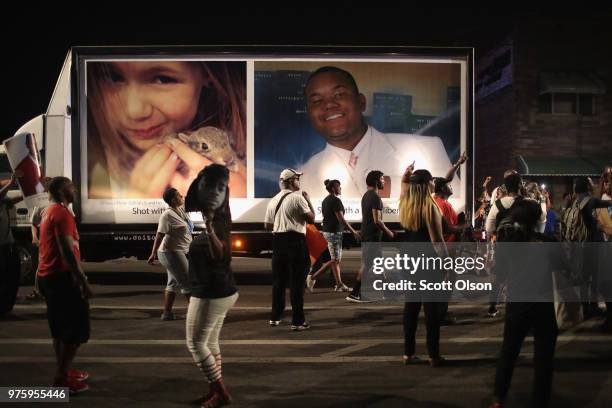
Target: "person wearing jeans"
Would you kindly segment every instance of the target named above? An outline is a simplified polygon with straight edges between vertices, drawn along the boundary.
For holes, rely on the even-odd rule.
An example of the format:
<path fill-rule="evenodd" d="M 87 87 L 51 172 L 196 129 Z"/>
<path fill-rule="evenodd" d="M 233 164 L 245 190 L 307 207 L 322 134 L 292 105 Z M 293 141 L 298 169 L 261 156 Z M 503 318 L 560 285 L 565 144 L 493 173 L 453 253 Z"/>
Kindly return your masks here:
<path fill-rule="evenodd" d="M 219 338 L 226 314 L 239 298 L 231 267 L 231 242 L 230 238 L 231 216 L 229 205 L 229 171 L 224 165 L 212 164 L 202 170 L 189 188 L 186 198 L 186 211 L 201 211 L 205 226 L 203 232 L 191 242 L 189 249 L 189 276 L 191 284 L 191 297 L 187 313 L 186 328 L 186 343 L 196 365 L 203 372 L 210 387 L 208 394 L 196 400 L 205 408 L 219 407 L 231 403 L 231 397 L 222 379 L 222 366 L 221 351 L 219 347 Z"/>
<path fill-rule="evenodd" d="M 175 320 L 176 317 L 172 310 L 178 288 L 189 301 L 190 287 L 188 272 L 188 264 L 187 255 L 192 238 L 193 224 L 183 209 L 184 200 L 181 194 L 174 188 L 169 188 L 164 193 L 163 198 L 169 207 L 160 217 L 158 228 L 152 251 L 147 263 L 153 264 L 156 256 L 167 271 L 168 279 L 164 294 L 164 309 L 161 316 L 161 320 Z"/>
<path fill-rule="evenodd" d="M 307 276 L 306 287 L 312 293 L 317 277 L 328 267 L 330 267 L 336 282 L 334 291 L 346 292 L 350 292 L 351 288 L 347 287 L 343 282 L 341 276 L 340 265 L 342 254 L 343 231 L 346 227 L 352 234 L 356 241 L 360 241 L 360 234 L 345 220 L 344 215 L 345 210 L 342 202 L 339 197 L 341 193 L 341 184 L 339 180 L 331 180 L 327 179 L 324 183 L 325 187 L 329 194 L 322 202 L 323 223 L 323 234 L 328 244 L 328 248 L 330 255 L 330 260 L 323 265 L 319 270 Z"/>

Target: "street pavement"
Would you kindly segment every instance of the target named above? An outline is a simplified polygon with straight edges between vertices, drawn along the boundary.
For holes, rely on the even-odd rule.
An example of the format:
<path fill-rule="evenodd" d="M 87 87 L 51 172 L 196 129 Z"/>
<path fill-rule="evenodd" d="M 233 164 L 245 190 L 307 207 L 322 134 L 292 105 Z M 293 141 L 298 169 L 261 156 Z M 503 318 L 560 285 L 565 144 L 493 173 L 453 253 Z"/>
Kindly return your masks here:
<path fill-rule="evenodd" d="M 447 367 L 431 368 L 427 364 L 403 365 L 402 305 L 381 303 L 355 305 L 344 301 L 345 294 L 332 292 L 330 278 L 317 282 L 314 294 L 307 294 L 305 300 L 307 318 L 313 327 L 305 332 L 290 332 L 290 305 L 281 327 L 269 327 L 270 282 L 269 259 L 235 258 L 234 264 L 240 292 L 238 303 L 229 313 L 221 335 L 224 379 L 233 395 L 235 407 L 482 407 L 492 392 L 496 358 L 503 336 L 503 318 L 487 318 L 485 304 L 454 304 L 449 308 L 459 324 L 442 327 L 441 352 L 450 361 Z M 165 276 L 160 267 L 130 260 L 85 265 L 97 296 L 91 301 L 91 341 L 82 347 L 76 360 L 76 367 L 90 371 L 90 391 L 70 398 L 70 405 L 77 407 L 185 407 L 204 391 L 204 378 L 193 363 L 185 345 L 183 320 L 164 322 L 160 320 L 161 297 Z M 560 334 L 557 347 L 552 407 L 612 407 L 612 336 L 600 334 L 596 328 L 601 320 L 590 320 Z M 0 386 L 46 386 L 52 381 L 54 360 L 43 302 L 21 299 L 11 314 L 0 320 Z M 523 407 L 528 405 L 533 375 L 533 340 L 528 338 L 523 348 L 520 361 L 515 370 L 508 407 Z M 359 258 L 349 251 L 345 264 L 345 281 L 350 284 Z M 421 319 L 417 335 L 417 354 L 426 358 L 424 323 Z M 184 316 L 186 301 L 178 298 L 175 311 Z M 29 293 L 32 287 L 22 287 L 19 296 Z"/>

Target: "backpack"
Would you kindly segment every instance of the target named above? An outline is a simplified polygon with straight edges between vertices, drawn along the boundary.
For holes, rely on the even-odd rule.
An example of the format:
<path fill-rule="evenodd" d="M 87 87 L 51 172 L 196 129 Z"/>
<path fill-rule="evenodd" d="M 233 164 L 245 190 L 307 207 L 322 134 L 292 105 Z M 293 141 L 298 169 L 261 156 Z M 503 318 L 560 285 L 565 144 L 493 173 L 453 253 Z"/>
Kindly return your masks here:
<path fill-rule="evenodd" d="M 589 236 L 589 232 L 585 224 L 581 213 L 590 200 L 591 196 L 587 196 L 580 201 L 575 200 L 571 207 L 567 208 L 563 214 L 561 222 L 561 240 L 567 242 L 586 242 Z"/>
<path fill-rule="evenodd" d="M 512 204 L 509 208 L 505 208 L 502 204 L 500 199 L 496 200 L 494 204 L 498 208 L 498 213 L 496 217 L 496 240 L 499 242 L 509 242 L 522 241 L 526 238 L 523 237 L 522 231 L 519 226 L 515 226 L 512 220 L 512 211 L 516 204 L 523 200 L 523 196 L 517 196 Z"/>

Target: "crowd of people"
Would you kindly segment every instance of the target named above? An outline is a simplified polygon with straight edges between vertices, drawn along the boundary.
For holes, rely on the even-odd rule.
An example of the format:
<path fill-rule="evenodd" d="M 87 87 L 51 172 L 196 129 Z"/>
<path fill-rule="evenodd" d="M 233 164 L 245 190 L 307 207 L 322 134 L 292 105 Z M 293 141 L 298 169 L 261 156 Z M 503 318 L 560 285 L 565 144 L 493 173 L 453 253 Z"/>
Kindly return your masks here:
<path fill-rule="evenodd" d="M 344 230 L 363 243 L 380 243 L 385 235 L 388 240 L 397 240 L 400 232 L 402 241 L 428 243 L 432 255 L 448 257 L 446 243 L 461 239 L 463 230 L 470 225 L 469 220 L 461 224 L 448 199 L 452 192 L 447 184 L 467 157 L 463 155 L 444 177 L 436 178 L 426 169 L 415 170 L 412 163 L 404 173 L 399 201 L 399 218 L 403 231 L 392 231 L 383 221 L 383 202 L 378 192 L 384 188 L 385 179 L 382 171 L 372 170 L 366 177 L 367 190 L 361 201 L 362 223 L 359 231 L 345 219 L 339 180 L 325 180 L 324 184 L 329 193 L 322 206 L 324 236 L 327 241 L 330 258 L 318 271 L 311 270 L 306 235 L 307 225 L 315 222 L 315 211 L 308 194 L 300 189 L 301 172 L 286 168 L 279 176 L 280 191 L 268 204 L 263 225 L 273 233 L 271 326 L 281 326 L 285 303 L 285 289 L 289 287 L 292 310 L 291 331 L 303 331 L 312 328 L 304 313 L 304 291 L 313 290 L 316 278 L 326 268 L 330 268 L 336 282 L 335 291 L 350 292 L 346 299 L 352 302 L 370 302 L 361 294 L 361 281 L 377 252 L 362 251 L 362 261 L 352 289 L 343 282 L 340 266 Z M 231 215 L 229 205 L 229 171 L 225 166 L 213 164 L 204 168 L 191 185 L 185 198 L 174 188 L 167 189 L 162 196 L 169 207 L 161 216 L 149 263 L 158 258 L 168 273 L 162 320 L 175 320 L 172 308 L 177 288 L 187 297 L 186 338 L 188 349 L 211 389 L 198 400 L 205 407 L 223 406 L 232 400 L 222 378 L 219 338 L 225 317 L 239 296 L 231 269 Z M 57 368 L 53 385 L 69 387 L 73 394 L 87 390 L 88 373 L 71 367 L 80 345 L 89 339 L 89 300 L 92 291 L 80 264 L 78 227 L 69 206 L 75 200 L 76 190 L 69 178 L 55 177 L 48 184 L 51 205 L 37 212 L 35 239 L 40 248 L 37 287 L 47 304 L 49 325 L 57 360 Z M 505 172 L 504 182 L 489 195 L 484 181 L 479 214 L 488 240 L 517 242 L 609 242 L 612 235 L 612 171 L 608 170 L 601 176 L 598 197 L 594 196 L 595 187 L 589 178 L 579 177 L 574 180 L 572 197 L 559 217 L 550 217 L 550 196 L 542 192 L 536 183 L 525 183 L 515 170 Z M 493 407 L 502 406 L 508 392 L 513 369 L 525 336 L 532 329 L 535 340 L 534 405 L 547 406 L 551 390 L 558 312 L 551 302 L 506 302 L 504 336 L 495 378 Z M 433 368 L 446 364 L 440 350 L 440 327 L 447 319 L 448 302 L 433 301 L 425 297 L 411 299 L 404 304 L 404 365 L 420 361 L 415 349 L 418 316 L 421 308 L 425 311 L 428 362 Z M 596 284 L 601 277 L 601 258 L 610 255 L 596 250 L 585 255 L 584 271 L 585 283 L 582 307 L 583 318 L 605 315 L 602 331 L 610 332 L 612 325 L 612 304 L 607 302 L 605 311 L 598 307 L 599 294 L 610 300 L 609 287 Z M 510 294 L 514 289 L 498 252 L 498 262 L 490 273 L 495 283 L 488 315 L 498 316 L 497 301 L 503 285 Z M 204 230 L 194 238 L 189 212 L 201 212 Z M 550 218 L 562 220 L 560 225 L 546 226 Z M 2 198 L 3 206 L 8 207 L 15 201 Z M 450 278 L 439 270 L 439 281 Z M 564 267 L 543 263 L 542 268 Z M 512 269 L 521 270 L 519 259 Z M 507 233 L 510 224 L 514 235 Z"/>

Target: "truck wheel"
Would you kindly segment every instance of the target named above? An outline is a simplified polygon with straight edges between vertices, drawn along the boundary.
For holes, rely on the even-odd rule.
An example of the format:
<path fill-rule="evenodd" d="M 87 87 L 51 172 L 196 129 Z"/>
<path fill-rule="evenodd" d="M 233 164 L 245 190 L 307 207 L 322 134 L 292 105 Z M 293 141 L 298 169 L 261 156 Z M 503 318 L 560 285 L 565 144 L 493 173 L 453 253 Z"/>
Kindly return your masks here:
<path fill-rule="evenodd" d="M 38 248 L 29 243 L 22 243 L 17 244 L 17 255 L 19 260 L 20 284 L 23 285 L 33 285 L 38 265 Z"/>

